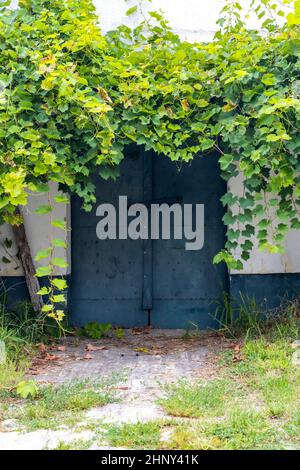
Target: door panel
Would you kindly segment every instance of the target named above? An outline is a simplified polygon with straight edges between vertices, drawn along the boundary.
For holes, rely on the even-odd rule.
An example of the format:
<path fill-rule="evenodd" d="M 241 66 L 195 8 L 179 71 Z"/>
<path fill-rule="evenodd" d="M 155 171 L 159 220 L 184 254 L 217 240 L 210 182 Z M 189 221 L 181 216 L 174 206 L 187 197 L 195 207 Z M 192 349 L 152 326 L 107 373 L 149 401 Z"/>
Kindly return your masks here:
<path fill-rule="evenodd" d="M 86 213 L 80 209 L 81 202 L 75 197 L 72 201 L 72 271 L 71 306 L 73 323 L 79 325 L 92 321 L 108 322 L 125 327 L 141 326 L 146 325 L 149 319 L 154 327 L 173 328 L 185 328 L 189 322 L 194 322 L 202 328 L 214 325 L 212 316 L 215 306 L 223 291 L 227 289 L 227 273 L 225 267 L 212 265 L 213 256 L 224 246 L 225 232 L 222 220 L 224 210 L 219 200 L 226 188 L 219 175 L 217 156 L 196 157 L 191 164 L 182 164 L 180 168 L 167 158 L 131 148 L 128 152 L 121 166 L 121 175 L 116 182 L 95 178 L 97 203 L 91 213 Z M 128 204 L 144 202 L 149 209 L 151 203 L 174 203 L 205 204 L 205 232 L 204 247 L 198 251 L 185 251 L 186 240 L 98 240 L 96 234 L 96 226 L 99 220 L 96 216 L 96 208 L 100 203 L 109 202 L 117 208 L 119 195 L 128 195 Z"/>
<path fill-rule="evenodd" d="M 227 287 L 227 279 L 226 270 L 221 266 L 213 266 L 212 261 L 215 254 L 224 247 L 225 233 L 221 218 L 225 212 L 219 199 L 225 191 L 224 184 L 219 175 L 217 156 L 212 154 L 206 157 L 195 157 L 192 163 L 178 167 L 168 159 L 160 156 L 153 156 L 153 198 L 158 199 L 164 196 L 170 199 L 180 199 L 182 204 L 204 204 L 204 245 L 202 249 L 197 251 L 191 251 L 185 250 L 185 240 L 153 240 L 153 310 L 151 314 L 151 324 L 156 327 L 173 328 L 182 328 L 192 321 L 201 327 L 213 326 L 214 322 L 212 317 L 216 306 L 216 302 Z"/>
<path fill-rule="evenodd" d="M 139 240 L 99 240 L 96 235 L 96 226 L 100 219 L 96 215 L 96 207 L 102 203 L 112 203 L 117 209 L 119 195 L 127 195 L 131 202 L 143 200 L 143 162 L 138 151 L 131 150 L 122 163 L 120 170 L 122 176 L 115 182 L 110 180 L 106 181 L 97 176 L 93 179 L 96 186 L 96 197 L 97 203 L 91 212 L 87 213 L 81 209 L 81 200 L 75 196 L 72 200 L 72 273 L 71 302 L 72 320 L 75 325 L 81 325 L 91 321 L 108 322 L 127 327 L 135 325 L 142 326 L 147 324 L 147 313 L 142 310 L 141 303 L 143 288 L 143 242 Z"/>

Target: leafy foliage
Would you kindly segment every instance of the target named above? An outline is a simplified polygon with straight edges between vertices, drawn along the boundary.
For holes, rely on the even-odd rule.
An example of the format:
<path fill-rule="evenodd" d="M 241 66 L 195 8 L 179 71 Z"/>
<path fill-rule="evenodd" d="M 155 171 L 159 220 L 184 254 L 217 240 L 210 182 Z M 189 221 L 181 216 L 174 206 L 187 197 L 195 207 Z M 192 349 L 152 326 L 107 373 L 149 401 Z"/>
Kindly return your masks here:
<path fill-rule="evenodd" d="M 26 399 L 26 398 L 30 397 L 34 398 L 38 393 L 38 388 L 36 384 L 37 383 L 32 380 L 28 380 L 30 381 L 23 381 L 18 384 L 16 390 L 17 395 L 18 395 L 22 398 Z"/>
<path fill-rule="evenodd" d="M 83 334 L 85 334 L 89 337 L 93 339 L 99 339 L 105 337 L 107 337 L 108 333 L 112 330 L 112 325 L 109 323 L 103 323 L 91 322 L 87 324 L 86 324 L 83 329 Z"/>
<path fill-rule="evenodd" d="M 218 151 L 223 178 L 227 180 L 242 174 L 243 194 L 226 193 L 221 200 L 228 209 L 223 221 L 228 226 L 226 247 L 215 257 L 215 262 L 225 261 L 230 268 L 240 268 L 251 252 L 255 234 L 261 248 L 276 253 L 283 251 L 283 241 L 289 228 L 299 228 L 300 183 L 299 168 L 300 141 L 299 130 L 300 109 L 299 52 L 300 1 L 284 1 L 292 7 L 288 16 L 270 0 L 251 0 L 251 10 L 261 21 L 261 30 L 246 29 L 241 5 L 235 1 L 227 1 L 219 21 L 220 28 L 212 43 L 200 44 L 182 41 L 174 34 L 161 14 L 150 10 L 138 27 L 132 29 L 124 25 L 102 36 L 91 0 L 19 0 L 20 8 L 14 11 L 4 6 L 0 13 L 0 175 L 0 207 L 4 221 L 13 222 L 15 206 L 27 204 L 27 191 L 43 191 L 49 180 L 58 182 L 63 190 L 80 195 L 87 210 L 95 200 L 91 175 L 98 171 L 102 178 L 116 177 L 125 146 L 133 142 L 182 163 L 195 158 L 208 158 L 211 152 Z M 128 16 L 134 14 L 142 7 L 141 3 L 127 11 Z M 65 224 L 60 221 L 51 222 L 65 231 Z M 38 210 L 43 214 L 51 210 L 46 206 Z M 61 266 L 63 260 L 55 260 L 56 266 Z"/>

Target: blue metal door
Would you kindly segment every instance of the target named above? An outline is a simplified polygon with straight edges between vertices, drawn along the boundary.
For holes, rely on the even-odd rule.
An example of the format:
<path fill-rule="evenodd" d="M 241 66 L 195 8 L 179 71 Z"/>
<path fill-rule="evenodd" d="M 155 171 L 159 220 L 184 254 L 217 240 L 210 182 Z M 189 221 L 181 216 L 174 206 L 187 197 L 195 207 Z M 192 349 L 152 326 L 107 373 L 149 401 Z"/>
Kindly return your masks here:
<path fill-rule="evenodd" d="M 151 321 L 153 326 L 165 328 L 180 328 L 185 327 L 191 322 L 203 329 L 214 325 L 213 315 L 216 309 L 216 302 L 222 297 L 222 292 L 227 290 L 227 273 L 224 266 L 212 264 L 213 256 L 224 247 L 225 239 L 225 233 L 222 221 L 224 210 L 220 202 L 220 198 L 225 191 L 224 183 L 220 178 L 217 155 L 212 154 L 205 157 L 196 157 L 191 164 L 183 164 L 178 166 L 166 158 L 154 156 L 153 161 L 153 199 L 158 200 L 166 195 L 171 200 L 180 200 L 182 204 L 204 204 L 204 247 L 198 251 L 186 251 L 185 246 L 185 240 L 153 240 L 153 309 L 151 313 Z"/>
<path fill-rule="evenodd" d="M 95 178 L 97 205 L 107 202 L 118 208 L 118 197 L 125 194 L 128 198 L 128 206 L 136 202 L 143 203 L 148 207 L 153 203 L 205 204 L 204 247 L 198 251 L 186 251 L 185 240 L 168 239 L 142 240 L 121 239 L 111 240 L 97 240 L 96 227 L 98 220 L 95 209 L 90 213 L 85 213 L 80 207 L 82 203 L 75 196 L 72 201 L 72 261 L 71 304 L 72 320 L 75 325 L 81 325 L 91 321 L 106 322 L 125 327 L 152 325 L 156 327 L 169 328 L 185 328 L 191 321 L 202 328 L 214 325 L 213 314 L 216 304 L 223 291 L 227 289 L 227 273 L 225 267 L 212 265 L 212 258 L 225 244 L 225 231 L 222 223 L 223 209 L 219 200 L 225 189 L 224 182 L 220 179 L 217 156 L 195 157 L 192 163 L 178 165 L 165 157 L 154 155 L 137 147 L 129 150 L 121 166 L 121 175 L 116 182 Z"/>

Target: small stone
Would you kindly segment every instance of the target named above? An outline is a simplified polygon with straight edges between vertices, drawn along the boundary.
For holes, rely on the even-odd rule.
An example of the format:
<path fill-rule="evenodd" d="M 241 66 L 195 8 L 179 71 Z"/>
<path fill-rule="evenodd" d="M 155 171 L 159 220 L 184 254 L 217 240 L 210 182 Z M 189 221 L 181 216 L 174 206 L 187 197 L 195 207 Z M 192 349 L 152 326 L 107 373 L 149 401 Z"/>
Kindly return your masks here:
<path fill-rule="evenodd" d="M 295 349 L 300 349 L 300 340 L 295 340 L 291 345 L 292 348 Z"/>

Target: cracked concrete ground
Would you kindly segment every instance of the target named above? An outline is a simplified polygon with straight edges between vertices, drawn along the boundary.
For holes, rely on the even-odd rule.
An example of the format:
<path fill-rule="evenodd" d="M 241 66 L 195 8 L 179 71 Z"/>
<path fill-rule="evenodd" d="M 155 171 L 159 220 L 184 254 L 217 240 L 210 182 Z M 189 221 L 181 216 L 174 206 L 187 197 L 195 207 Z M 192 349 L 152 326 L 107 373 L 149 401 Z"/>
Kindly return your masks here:
<path fill-rule="evenodd" d="M 106 405 L 100 408 L 94 408 L 86 411 L 84 422 L 77 424 L 81 427 L 90 422 L 105 423 L 129 423 L 144 422 L 165 417 L 164 413 L 157 403 L 157 398 L 163 393 L 162 385 L 184 379 L 208 378 L 215 374 L 214 358 L 221 342 L 213 333 L 193 336 L 188 339 L 183 338 L 184 330 L 170 330 L 135 329 L 126 331 L 124 338 L 118 340 L 114 338 L 107 338 L 95 341 L 85 339 L 67 338 L 52 346 L 48 361 L 37 358 L 27 375 L 41 384 L 53 383 L 58 384 L 75 380 L 109 378 L 113 374 L 120 375 L 119 383 L 115 387 L 121 402 Z M 30 433 L 18 432 L 13 428 L 13 423 L 7 423 L 6 432 L 0 432 L 0 449 L 39 449 L 56 447 L 60 441 L 66 442 L 77 439 L 92 439 L 91 431 L 83 431 L 87 434 L 82 437 L 80 432 L 63 429 L 58 431 L 44 430 L 35 431 Z M 98 448 L 93 443 L 90 448 Z M 5 421 L 1 428 L 5 430 Z"/>

